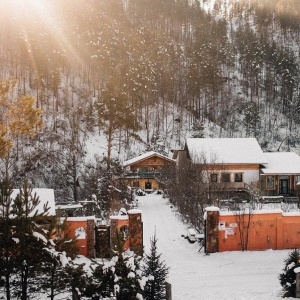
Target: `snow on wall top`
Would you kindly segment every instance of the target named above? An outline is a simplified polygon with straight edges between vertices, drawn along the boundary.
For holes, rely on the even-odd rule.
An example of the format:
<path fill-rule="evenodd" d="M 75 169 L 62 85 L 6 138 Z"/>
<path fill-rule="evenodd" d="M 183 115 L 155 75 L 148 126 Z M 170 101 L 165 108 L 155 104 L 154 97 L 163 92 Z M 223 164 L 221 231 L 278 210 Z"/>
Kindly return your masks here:
<path fill-rule="evenodd" d="M 292 174 L 300 174 L 300 158 L 296 153 L 290 152 L 266 152 L 268 153 L 264 153 L 264 154 L 267 159 L 268 163 L 265 167 L 266 168 L 262 168 L 262 172 L 265 174 L 280 174 L 282 175 L 287 174 L 285 175 Z"/>
<path fill-rule="evenodd" d="M 36 208 L 30 215 L 34 215 L 37 210 L 37 214 L 45 212 L 44 211 L 44 205 L 48 204 L 49 209 L 47 213 L 48 216 L 55 216 L 55 200 L 54 191 L 53 189 L 39 188 L 33 188 L 32 191 L 31 196 L 33 197 L 35 193 L 39 198 L 40 202 Z M 11 196 L 12 199 L 14 200 L 20 192 L 20 190 L 18 189 L 13 189 Z"/>
<path fill-rule="evenodd" d="M 175 164 L 175 160 L 172 159 L 168 157 L 154 151 L 150 151 L 131 159 L 124 162 L 123 161 L 123 166 L 125 167 L 131 165 L 135 163 L 149 158 L 153 156 L 157 156 L 170 161 L 174 161 Z"/>
<path fill-rule="evenodd" d="M 207 163 L 214 164 L 218 163 L 229 164 L 267 164 L 267 160 L 260 146 L 255 138 L 188 138 L 186 142 L 190 157 L 193 163 Z M 205 159 L 203 162 L 203 158 Z"/>
<path fill-rule="evenodd" d="M 78 222 L 85 222 L 89 220 L 96 220 L 95 216 L 87 216 L 83 217 L 67 217 L 67 221 Z M 61 218 L 61 221 L 65 220 L 65 218 Z"/>

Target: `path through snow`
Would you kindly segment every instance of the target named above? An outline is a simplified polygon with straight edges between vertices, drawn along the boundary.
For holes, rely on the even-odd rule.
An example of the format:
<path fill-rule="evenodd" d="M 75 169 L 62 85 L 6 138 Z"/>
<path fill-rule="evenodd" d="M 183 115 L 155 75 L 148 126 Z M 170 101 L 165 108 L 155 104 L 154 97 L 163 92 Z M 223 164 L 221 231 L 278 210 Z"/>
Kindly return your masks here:
<path fill-rule="evenodd" d="M 173 300 L 215 300 L 219 299 L 224 300 L 240 300 L 247 299 L 263 300 L 280 299 L 280 293 L 281 287 L 279 283 L 278 276 L 289 251 L 285 250 L 278 250 L 216 253 L 208 256 L 204 255 L 203 250 L 199 253 L 199 244 L 191 244 L 181 236 L 186 233 L 187 226 L 181 222 L 176 211 L 167 199 L 162 198 L 162 195 L 150 194 L 145 196 L 137 197 L 140 209 L 142 210 L 142 215 L 144 227 L 144 241 L 145 251 L 149 253 L 150 245 L 150 239 L 156 231 L 158 252 L 162 253 L 162 257 L 170 268 L 170 272 L 168 280 L 172 285 Z"/>

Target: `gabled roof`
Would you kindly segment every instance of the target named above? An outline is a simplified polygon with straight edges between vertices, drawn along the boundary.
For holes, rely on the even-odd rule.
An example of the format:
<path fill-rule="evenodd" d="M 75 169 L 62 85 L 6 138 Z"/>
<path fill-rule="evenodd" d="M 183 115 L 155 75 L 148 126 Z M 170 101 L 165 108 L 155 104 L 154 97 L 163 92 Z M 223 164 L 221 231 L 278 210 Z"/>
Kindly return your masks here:
<path fill-rule="evenodd" d="M 262 172 L 265 174 L 270 174 L 274 175 L 279 174 L 281 175 L 298 174 L 300 175 L 300 155 L 299 157 L 296 153 L 290 152 L 266 152 L 264 154 L 267 159 L 268 163 L 265 167 L 266 168 L 262 168 Z"/>
<path fill-rule="evenodd" d="M 156 156 L 169 161 L 175 163 L 175 160 L 172 159 L 157 152 L 153 151 L 150 151 L 131 159 L 124 162 L 123 161 L 123 165 L 124 167 L 129 166 L 136 163 L 150 158 Z"/>
<path fill-rule="evenodd" d="M 32 191 L 31 196 L 33 197 L 35 193 L 39 198 L 40 202 L 36 209 L 32 212 L 33 216 L 36 211 L 40 213 L 44 212 L 44 205 L 48 204 L 49 209 L 47 213 L 47 216 L 55 216 L 55 202 L 54 191 L 53 189 L 39 188 L 33 188 Z M 13 191 L 11 195 L 11 199 L 15 199 L 18 194 L 20 193 L 20 189 L 13 189 Z"/>
<path fill-rule="evenodd" d="M 186 148 L 193 163 L 223 164 L 267 164 L 267 160 L 260 146 L 255 138 L 188 138 L 186 142 Z"/>

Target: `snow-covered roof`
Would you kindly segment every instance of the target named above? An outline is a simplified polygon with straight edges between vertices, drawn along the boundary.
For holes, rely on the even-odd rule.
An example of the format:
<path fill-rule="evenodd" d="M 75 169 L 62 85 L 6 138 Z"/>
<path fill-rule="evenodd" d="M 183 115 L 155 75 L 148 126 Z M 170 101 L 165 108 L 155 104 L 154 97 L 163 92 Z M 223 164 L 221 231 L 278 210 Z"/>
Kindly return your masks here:
<path fill-rule="evenodd" d="M 154 156 L 157 156 L 163 159 L 168 160 L 175 163 L 175 160 L 172 159 L 157 152 L 153 151 L 150 151 L 131 159 L 124 162 L 123 161 L 123 166 L 125 167 L 133 164 L 147 159 Z"/>
<path fill-rule="evenodd" d="M 187 138 L 186 145 L 192 162 L 197 163 L 205 163 L 214 164 L 218 163 L 227 164 L 266 164 L 267 160 L 260 146 L 255 138 Z"/>
<path fill-rule="evenodd" d="M 65 205 L 56 205 L 56 209 L 73 209 L 82 208 L 84 207 L 80 204 L 67 204 Z"/>
<path fill-rule="evenodd" d="M 283 175 L 296 174 L 300 174 L 300 156 L 293 152 L 266 152 L 264 154 L 267 159 L 268 164 L 263 169 L 262 167 L 262 172 L 265 174 L 275 174 L 273 175 L 279 174 Z"/>
<path fill-rule="evenodd" d="M 44 212 L 44 205 L 48 204 L 46 205 L 50 208 L 49 209 L 47 213 L 48 216 L 55 216 L 55 200 L 54 191 L 53 189 L 39 188 L 33 188 L 31 194 L 32 198 L 33 197 L 35 193 L 39 198 L 40 202 L 36 208 L 31 214 L 32 215 L 36 214 L 35 213 L 35 212 L 42 213 Z M 18 189 L 13 189 L 11 196 L 12 199 L 14 200 L 20 192 L 20 190 Z"/>

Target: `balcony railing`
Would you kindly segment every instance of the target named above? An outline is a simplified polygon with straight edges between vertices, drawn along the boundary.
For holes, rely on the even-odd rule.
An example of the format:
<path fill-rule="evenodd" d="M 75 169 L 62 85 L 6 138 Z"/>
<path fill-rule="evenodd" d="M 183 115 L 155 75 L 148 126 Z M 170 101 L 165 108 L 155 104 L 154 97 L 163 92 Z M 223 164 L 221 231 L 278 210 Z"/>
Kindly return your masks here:
<path fill-rule="evenodd" d="M 126 174 L 125 173 L 125 177 L 136 178 L 156 178 L 160 176 L 162 174 L 159 172 L 130 172 Z"/>
<path fill-rule="evenodd" d="M 247 188 L 247 184 L 244 182 L 223 182 L 219 183 L 216 183 L 223 188 L 227 190 L 234 190 L 245 189 Z"/>

